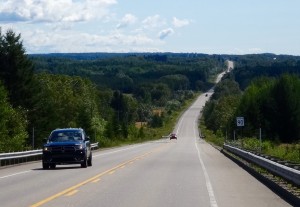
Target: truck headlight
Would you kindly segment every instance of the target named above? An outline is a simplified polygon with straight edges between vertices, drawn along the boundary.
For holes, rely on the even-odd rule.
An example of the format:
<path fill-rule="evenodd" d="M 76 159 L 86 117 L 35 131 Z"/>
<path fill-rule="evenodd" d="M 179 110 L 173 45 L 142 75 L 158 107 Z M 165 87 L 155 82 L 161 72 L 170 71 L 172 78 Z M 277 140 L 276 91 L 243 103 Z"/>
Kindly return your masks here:
<path fill-rule="evenodd" d="M 51 147 L 44 147 L 44 149 L 42 150 L 47 151 L 51 151 Z"/>
<path fill-rule="evenodd" d="M 79 144 L 81 145 L 76 145 L 76 149 L 81 150 L 84 148 L 83 145 L 84 144 Z"/>

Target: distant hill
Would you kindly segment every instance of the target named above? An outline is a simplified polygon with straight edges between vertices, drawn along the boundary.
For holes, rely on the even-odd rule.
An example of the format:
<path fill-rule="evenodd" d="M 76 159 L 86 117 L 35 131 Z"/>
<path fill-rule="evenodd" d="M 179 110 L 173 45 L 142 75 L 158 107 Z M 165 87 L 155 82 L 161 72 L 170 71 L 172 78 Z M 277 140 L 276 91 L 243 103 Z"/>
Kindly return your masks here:
<path fill-rule="evenodd" d="M 29 57 L 50 57 L 63 58 L 79 60 L 91 60 L 108 58 L 123 57 L 135 56 L 156 57 L 160 56 L 177 57 L 206 57 L 211 55 L 199 53 L 112 53 L 96 52 L 94 53 L 58 53 L 38 54 L 30 54 Z"/>

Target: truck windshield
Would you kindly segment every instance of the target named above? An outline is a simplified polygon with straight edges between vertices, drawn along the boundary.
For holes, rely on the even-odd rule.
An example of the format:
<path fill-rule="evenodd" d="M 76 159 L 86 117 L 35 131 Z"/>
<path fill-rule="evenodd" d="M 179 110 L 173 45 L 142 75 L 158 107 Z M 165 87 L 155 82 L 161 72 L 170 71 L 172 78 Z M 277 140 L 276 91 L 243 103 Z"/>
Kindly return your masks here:
<path fill-rule="evenodd" d="M 52 142 L 57 142 L 74 141 L 78 141 L 82 140 L 82 134 L 81 132 L 76 130 L 72 131 L 68 130 L 69 131 L 54 131 L 51 135 L 49 141 Z"/>

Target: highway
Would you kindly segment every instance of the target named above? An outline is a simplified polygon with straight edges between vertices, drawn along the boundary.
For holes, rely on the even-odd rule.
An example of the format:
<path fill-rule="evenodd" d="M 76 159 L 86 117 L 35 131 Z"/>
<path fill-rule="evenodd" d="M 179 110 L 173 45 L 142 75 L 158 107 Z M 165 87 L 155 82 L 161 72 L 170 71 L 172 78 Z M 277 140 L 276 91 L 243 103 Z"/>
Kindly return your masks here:
<path fill-rule="evenodd" d="M 192 207 L 200 206 L 207 207 L 251 207 L 255 206 L 260 207 L 269 206 L 273 207 L 290 206 L 286 202 L 217 150 L 199 137 L 197 122 L 201 109 L 214 91 L 210 90 L 207 97 L 203 93 L 182 116 L 173 130 L 178 136 L 178 140 L 163 139 L 146 143 L 96 151 L 93 155 L 93 167 L 80 168 L 80 165 L 71 165 L 59 166 L 55 169 L 43 170 L 41 162 L 34 162 L 0 169 L 0 207 L 44 206 L 59 207 L 73 206 L 98 207 Z"/>
<path fill-rule="evenodd" d="M 182 116 L 174 130 L 178 135 L 178 140 L 163 139 L 156 141 L 94 152 L 93 166 L 85 169 L 78 165 L 59 166 L 54 170 L 42 170 L 41 162 L 37 162 L 0 169 L 0 185 L 1 189 L 0 204 L 3 207 L 38 206 L 53 206 L 57 207 L 74 206 L 106 207 L 159 206 L 169 207 L 210 206 L 215 207 L 252 206 L 289 206 L 287 203 L 209 144 L 199 138 L 197 122 L 200 111 L 208 97 L 203 94 L 198 99 Z"/>

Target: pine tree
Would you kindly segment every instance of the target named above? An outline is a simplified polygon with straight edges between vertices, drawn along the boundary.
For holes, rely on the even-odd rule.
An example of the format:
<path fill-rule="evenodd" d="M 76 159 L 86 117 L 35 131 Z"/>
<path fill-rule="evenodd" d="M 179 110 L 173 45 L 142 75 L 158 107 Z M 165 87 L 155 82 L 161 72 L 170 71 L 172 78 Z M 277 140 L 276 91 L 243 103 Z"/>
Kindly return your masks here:
<path fill-rule="evenodd" d="M 11 30 L 9 30 L 3 35 L 0 27 L 0 79 L 8 91 L 9 100 L 13 107 L 17 107 L 21 106 L 22 108 L 31 109 L 33 101 L 34 89 L 33 64 L 27 56 L 21 40 L 21 34 L 17 35 Z"/>

